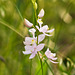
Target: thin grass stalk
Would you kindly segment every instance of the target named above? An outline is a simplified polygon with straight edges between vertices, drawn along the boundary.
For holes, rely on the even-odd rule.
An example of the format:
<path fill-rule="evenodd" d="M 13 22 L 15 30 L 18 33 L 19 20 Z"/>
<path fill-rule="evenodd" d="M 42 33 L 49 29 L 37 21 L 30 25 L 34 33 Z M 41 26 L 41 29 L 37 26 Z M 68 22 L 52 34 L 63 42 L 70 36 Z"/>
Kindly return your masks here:
<path fill-rule="evenodd" d="M 41 67 L 40 67 L 36 74 L 37 75 L 38 75 L 41 70 Z M 45 64 L 45 62 L 41 64 L 43 65 L 42 66 L 46 65 Z"/>
<path fill-rule="evenodd" d="M 43 64 L 42 64 L 42 59 L 41 59 L 38 51 L 38 56 L 40 60 L 41 67 L 40 70 L 42 70 L 42 75 L 43 75 Z M 39 73 L 37 72 L 37 73 Z M 37 75 L 39 75 L 37 74 Z"/>
<path fill-rule="evenodd" d="M 53 73 L 51 66 L 46 62 L 48 61 L 44 60 L 49 69 L 52 73 L 54 75 L 54 71 Z"/>
<path fill-rule="evenodd" d="M 2 20 L 0 20 L 0 23 L 5 26 L 7 27 L 16 33 L 23 38 L 25 37 L 19 32 L 15 29 Z"/>
<path fill-rule="evenodd" d="M 19 14 L 21 19 L 22 19 L 23 22 L 24 20 L 24 19 L 20 11 L 16 5 L 15 6 Z"/>

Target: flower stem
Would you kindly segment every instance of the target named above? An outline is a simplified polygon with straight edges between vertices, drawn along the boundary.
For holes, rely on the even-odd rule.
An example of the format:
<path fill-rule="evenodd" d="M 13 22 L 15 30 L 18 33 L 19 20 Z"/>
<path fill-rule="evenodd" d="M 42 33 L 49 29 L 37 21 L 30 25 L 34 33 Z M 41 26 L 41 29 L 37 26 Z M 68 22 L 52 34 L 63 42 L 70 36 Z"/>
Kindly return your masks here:
<path fill-rule="evenodd" d="M 43 75 L 43 70 L 42 59 L 40 59 L 41 64 L 42 74 Z"/>
<path fill-rule="evenodd" d="M 54 74 L 51 67 L 47 62 L 48 61 L 44 60 L 49 69 L 52 73 L 54 75 Z"/>
<path fill-rule="evenodd" d="M 39 51 L 38 54 L 40 60 L 42 72 L 42 75 L 43 75 L 43 70 L 42 59 L 40 58 Z M 37 34 L 37 46 L 38 44 L 38 32 Z"/>
<path fill-rule="evenodd" d="M 32 74 L 32 58 L 30 61 L 30 75 Z"/>
<path fill-rule="evenodd" d="M 32 3 L 33 4 L 34 12 L 34 16 L 33 17 L 35 18 L 34 23 L 34 27 L 35 29 L 35 25 L 39 25 L 37 23 L 37 11 L 35 7 L 35 4 L 34 3 L 36 2 Z M 43 75 L 43 70 L 42 59 L 40 58 L 39 51 L 38 54 L 40 60 L 42 72 L 42 75 Z M 36 33 L 37 35 L 37 46 L 38 44 L 38 32 Z M 36 0 L 36 1 L 37 1 L 38 0 Z"/>
<path fill-rule="evenodd" d="M 42 72 L 42 75 L 43 75 L 43 68 L 42 59 L 40 58 L 39 51 L 38 54 L 40 60 Z"/>

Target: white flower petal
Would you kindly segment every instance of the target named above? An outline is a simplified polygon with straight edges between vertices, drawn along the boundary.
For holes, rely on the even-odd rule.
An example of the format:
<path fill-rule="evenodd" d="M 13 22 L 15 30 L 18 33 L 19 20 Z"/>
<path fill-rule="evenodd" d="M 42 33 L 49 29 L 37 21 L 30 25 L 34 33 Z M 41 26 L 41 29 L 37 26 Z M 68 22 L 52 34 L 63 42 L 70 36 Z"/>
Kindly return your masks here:
<path fill-rule="evenodd" d="M 56 53 L 52 53 L 53 55 L 54 58 L 56 55 Z"/>
<path fill-rule="evenodd" d="M 40 30 L 38 26 L 35 27 L 39 30 Z"/>
<path fill-rule="evenodd" d="M 34 58 L 36 54 L 34 53 L 32 53 L 29 58 L 30 59 Z"/>
<path fill-rule="evenodd" d="M 50 58 L 51 52 L 49 49 L 50 48 L 48 48 L 45 53 L 45 55 L 48 57 L 46 58 Z"/>
<path fill-rule="evenodd" d="M 33 28 L 29 30 L 29 32 L 34 33 L 37 31 Z"/>
<path fill-rule="evenodd" d="M 45 55 L 47 55 L 51 53 L 51 51 L 49 49 L 48 47 L 45 53 Z"/>
<path fill-rule="evenodd" d="M 50 58 L 53 60 L 57 60 L 57 56 L 56 58 Z"/>
<path fill-rule="evenodd" d="M 35 49 L 37 46 L 37 44 L 35 43 L 32 45 Z"/>
<path fill-rule="evenodd" d="M 29 45 L 26 45 L 25 48 L 26 51 L 30 51 L 34 50 L 34 47 Z"/>
<path fill-rule="evenodd" d="M 26 45 L 32 44 L 31 43 L 31 42 L 33 38 L 29 37 L 26 37 L 24 42 L 22 42 Z"/>
<path fill-rule="evenodd" d="M 44 16 L 44 9 L 41 9 L 38 15 L 39 18 L 40 16 L 40 18 Z"/>
<path fill-rule="evenodd" d="M 53 61 L 49 59 L 51 61 L 49 62 L 55 63 L 59 63 L 54 61 Z"/>
<path fill-rule="evenodd" d="M 31 32 L 33 34 L 33 38 L 35 38 L 35 34 L 36 30 L 33 28 L 28 31 Z"/>
<path fill-rule="evenodd" d="M 31 27 L 34 25 L 31 23 L 26 19 L 24 19 L 24 24 L 25 26 L 30 28 Z"/>
<path fill-rule="evenodd" d="M 45 44 L 39 44 L 36 48 L 37 51 L 41 51 L 43 49 Z"/>
<path fill-rule="evenodd" d="M 22 42 L 26 45 L 28 45 L 36 43 L 37 39 L 38 38 L 33 37 L 35 38 L 27 37 L 26 37 L 24 42 Z"/>
<path fill-rule="evenodd" d="M 44 35 L 49 36 L 53 36 L 45 33 L 44 33 Z"/>
<path fill-rule="evenodd" d="M 38 43 L 44 40 L 45 36 L 46 35 L 42 34 L 38 36 Z"/>
<path fill-rule="evenodd" d="M 24 55 L 25 54 L 31 54 L 32 52 L 28 50 L 29 51 L 22 51 Z"/>
<path fill-rule="evenodd" d="M 47 33 L 51 33 L 55 30 L 53 29 L 49 30 L 48 29 Z"/>
<path fill-rule="evenodd" d="M 42 19 L 38 19 L 37 21 L 39 24 L 41 28 L 42 23 L 43 25 Z"/>
<path fill-rule="evenodd" d="M 48 28 L 48 26 L 46 25 L 40 28 L 40 32 L 44 32 L 43 33 L 47 32 Z"/>

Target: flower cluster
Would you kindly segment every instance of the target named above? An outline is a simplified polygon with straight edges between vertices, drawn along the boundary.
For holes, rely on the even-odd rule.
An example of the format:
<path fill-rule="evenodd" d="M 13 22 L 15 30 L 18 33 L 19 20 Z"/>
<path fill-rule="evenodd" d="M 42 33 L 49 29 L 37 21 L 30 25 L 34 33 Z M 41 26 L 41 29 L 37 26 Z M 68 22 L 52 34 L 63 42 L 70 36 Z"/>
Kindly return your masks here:
<path fill-rule="evenodd" d="M 49 30 L 48 25 L 46 25 L 42 26 L 43 23 L 41 18 L 44 16 L 44 11 L 42 8 L 40 12 L 39 12 L 37 21 L 38 25 L 34 26 L 36 27 L 34 28 L 29 29 L 29 32 L 32 33 L 33 37 L 26 37 L 24 42 L 23 42 L 25 46 L 25 51 L 23 51 L 23 54 L 31 54 L 29 58 L 30 59 L 34 58 L 36 54 L 44 48 L 45 44 L 43 43 L 39 43 L 42 42 L 45 38 L 45 36 L 53 36 L 49 33 L 51 33 L 55 30 L 53 29 Z M 54 61 L 58 58 L 54 57 L 57 55 L 55 53 L 51 53 L 51 51 L 49 49 L 49 47 L 45 53 L 45 56 L 53 63 L 58 63 Z M 26 19 L 24 19 L 24 23 L 27 27 L 31 28 L 29 27 L 33 27 L 33 24 Z M 41 34 L 37 36 L 35 36 L 35 33 L 37 29 L 40 33 L 41 31 Z M 39 54 L 40 54 L 40 53 L 39 52 Z M 42 55 L 41 56 L 42 58 Z"/>

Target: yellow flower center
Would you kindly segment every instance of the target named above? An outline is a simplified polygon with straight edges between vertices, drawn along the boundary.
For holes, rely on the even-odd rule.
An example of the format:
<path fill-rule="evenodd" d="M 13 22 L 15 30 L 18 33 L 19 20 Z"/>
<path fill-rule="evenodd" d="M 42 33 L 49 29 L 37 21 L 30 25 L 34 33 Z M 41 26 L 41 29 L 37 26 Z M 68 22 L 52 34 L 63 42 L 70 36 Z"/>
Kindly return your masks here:
<path fill-rule="evenodd" d="M 52 57 L 53 57 L 53 54 L 49 55 Z"/>
<path fill-rule="evenodd" d="M 32 53 L 32 50 L 31 51 Z"/>
<path fill-rule="evenodd" d="M 34 41 L 33 39 L 31 43 L 32 43 L 33 45 Z"/>
<path fill-rule="evenodd" d="M 43 23 L 40 19 L 39 22 Z"/>
<path fill-rule="evenodd" d="M 49 26 L 48 29 L 46 30 L 49 30 Z"/>

